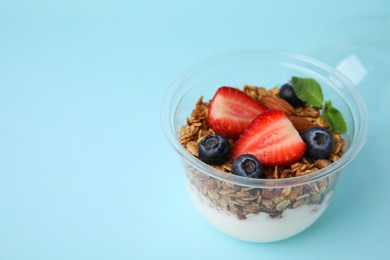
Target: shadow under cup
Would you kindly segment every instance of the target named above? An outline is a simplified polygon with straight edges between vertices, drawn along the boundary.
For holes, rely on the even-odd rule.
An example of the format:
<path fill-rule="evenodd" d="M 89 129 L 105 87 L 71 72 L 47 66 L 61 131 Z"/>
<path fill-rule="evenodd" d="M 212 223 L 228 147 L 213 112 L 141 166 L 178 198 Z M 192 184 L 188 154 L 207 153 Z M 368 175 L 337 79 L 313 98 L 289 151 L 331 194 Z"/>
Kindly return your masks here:
<path fill-rule="evenodd" d="M 308 57 L 286 52 L 249 50 L 227 53 L 209 58 L 189 68 L 176 79 L 165 95 L 162 107 L 162 125 L 168 141 L 181 156 L 187 179 L 188 191 L 195 205 L 203 216 L 215 227 L 226 234 L 239 239 L 254 242 L 270 242 L 285 239 L 300 233 L 316 221 L 326 209 L 331 199 L 341 169 L 351 161 L 360 151 L 367 137 L 368 123 L 367 111 L 364 103 L 351 82 L 338 72 L 328 66 Z M 321 85 L 325 100 L 331 100 L 333 105 L 341 111 L 347 124 L 348 130 L 343 136 L 345 141 L 344 154 L 339 160 L 324 168 L 306 175 L 285 179 L 259 179 L 245 178 L 220 171 L 198 160 L 181 145 L 179 140 L 180 130 L 193 110 L 197 101 L 202 96 L 206 102 L 212 98 L 216 90 L 221 86 L 231 86 L 241 88 L 245 85 L 263 86 L 268 89 L 288 82 L 293 76 L 315 79 Z"/>

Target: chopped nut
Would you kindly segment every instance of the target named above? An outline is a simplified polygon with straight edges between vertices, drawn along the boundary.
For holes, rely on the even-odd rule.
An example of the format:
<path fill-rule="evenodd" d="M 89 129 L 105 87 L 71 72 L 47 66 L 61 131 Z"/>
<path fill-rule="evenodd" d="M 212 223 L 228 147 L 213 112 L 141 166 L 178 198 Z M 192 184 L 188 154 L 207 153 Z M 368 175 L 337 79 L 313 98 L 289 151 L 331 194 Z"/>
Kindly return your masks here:
<path fill-rule="evenodd" d="M 294 111 L 294 110 L 293 106 L 286 101 L 280 98 L 276 97 L 264 96 L 258 101 L 267 108 L 270 109 L 274 109 L 283 111 L 286 115 L 291 115 Z"/>
<path fill-rule="evenodd" d="M 320 169 L 325 168 L 325 167 L 330 165 L 332 163 L 329 160 L 325 159 L 319 159 L 315 161 L 314 164 L 316 167 Z"/>

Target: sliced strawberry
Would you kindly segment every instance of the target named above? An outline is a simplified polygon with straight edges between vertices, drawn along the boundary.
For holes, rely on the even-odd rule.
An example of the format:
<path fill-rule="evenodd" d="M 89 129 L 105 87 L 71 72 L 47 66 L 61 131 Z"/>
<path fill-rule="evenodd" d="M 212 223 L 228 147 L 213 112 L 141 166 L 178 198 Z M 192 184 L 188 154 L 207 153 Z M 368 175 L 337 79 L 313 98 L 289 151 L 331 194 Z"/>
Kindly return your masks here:
<path fill-rule="evenodd" d="M 261 105 L 261 104 L 240 90 L 230 87 L 224 87 L 219 87 L 210 104 L 208 116 L 208 125 L 217 133 L 229 137 L 238 137 L 242 132 L 253 120 L 257 116 L 267 109 Z"/>
<path fill-rule="evenodd" d="M 266 166 L 285 165 L 293 163 L 299 160 L 303 155 L 306 149 L 306 145 L 291 122 L 283 112 L 278 110 L 269 110 L 264 112 L 254 119 L 252 123 L 243 132 L 233 148 L 233 159 L 243 154 L 252 154 L 260 160 L 261 164 Z"/>

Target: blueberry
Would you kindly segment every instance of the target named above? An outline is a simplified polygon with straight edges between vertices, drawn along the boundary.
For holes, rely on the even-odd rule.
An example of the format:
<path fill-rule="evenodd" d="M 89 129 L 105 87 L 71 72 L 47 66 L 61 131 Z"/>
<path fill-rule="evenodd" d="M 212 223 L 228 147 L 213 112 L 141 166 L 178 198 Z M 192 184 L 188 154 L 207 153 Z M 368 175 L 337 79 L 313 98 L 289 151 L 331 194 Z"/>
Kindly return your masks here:
<path fill-rule="evenodd" d="M 302 135 L 302 139 L 306 144 L 306 155 L 313 159 L 318 159 L 327 158 L 331 153 L 333 149 L 334 145 L 334 141 L 333 136 L 331 132 L 325 128 L 319 127 L 311 127 L 305 131 Z"/>
<path fill-rule="evenodd" d="M 279 94 L 280 98 L 284 99 L 286 101 L 292 105 L 292 106 L 297 107 L 301 106 L 304 104 L 297 96 L 295 92 L 291 83 L 285 83 L 280 89 Z"/>
<path fill-rule="evenodd" d="M 212 134 L 207 136 L 202 139 L 198 146 L 198 152 L 200 159 L 204 162 L 208 164 L 218 165 L 222 164 L 228 160 L 230 153 L 230 145 L 227 139 L 220 135 L 216 134 Z"/>
<path fill-rule="evenodd" d="M 232 167 L 232 174 L 246 177 L 255 178 L 263 178 L 264 174 L 263 168 L 259 160 L 254 156 L 250 154 L 243 154 L 233 160 Z"/>

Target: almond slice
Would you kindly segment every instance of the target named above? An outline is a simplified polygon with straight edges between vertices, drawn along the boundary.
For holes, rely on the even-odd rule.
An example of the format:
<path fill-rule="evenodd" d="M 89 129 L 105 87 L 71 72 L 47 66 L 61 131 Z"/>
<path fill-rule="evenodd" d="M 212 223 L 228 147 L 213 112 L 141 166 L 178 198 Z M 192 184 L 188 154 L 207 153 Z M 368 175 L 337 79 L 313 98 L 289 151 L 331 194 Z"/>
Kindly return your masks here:
<path fill-rule="evenodd" d="M 260 103 L 268 109 L 274 109 L 283 111 L 286 115 L 292 115 L 294 111 L 294 110 L 293 106 L 286 101 L 282 99 L 277 97 L 263 96 L 259 101 Z"/>

